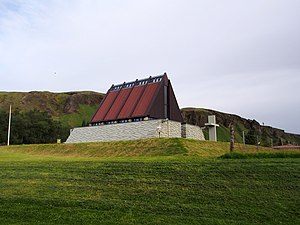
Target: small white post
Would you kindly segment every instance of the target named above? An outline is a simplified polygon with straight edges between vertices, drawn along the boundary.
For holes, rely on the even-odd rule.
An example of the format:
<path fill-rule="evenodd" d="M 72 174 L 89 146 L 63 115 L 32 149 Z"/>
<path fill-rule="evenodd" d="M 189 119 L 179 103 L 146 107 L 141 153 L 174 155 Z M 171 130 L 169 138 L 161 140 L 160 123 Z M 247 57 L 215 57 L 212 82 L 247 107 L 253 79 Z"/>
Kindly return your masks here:
<path fill-rule="evenodd" d="M 157 134 L 158 132 L 158 137 L 160 138 L 161 131 L 162 127 L 160 125 L 156 128 Z"/>
<path fill-rule="evenodd" d="M 11 123 L 11 104 L 10 106 L 9 114 L 8 129 L 8 135 L 7 146 L 11 145 L 10 144 L 10 137 Z"/>

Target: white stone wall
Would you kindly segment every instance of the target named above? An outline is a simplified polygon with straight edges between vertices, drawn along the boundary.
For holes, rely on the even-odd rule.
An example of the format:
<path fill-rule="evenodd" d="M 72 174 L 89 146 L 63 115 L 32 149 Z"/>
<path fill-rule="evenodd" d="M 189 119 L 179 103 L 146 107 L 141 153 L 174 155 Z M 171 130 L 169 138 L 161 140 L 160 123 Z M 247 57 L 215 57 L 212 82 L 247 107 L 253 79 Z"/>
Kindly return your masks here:
<path fill-rule="evenodd" d="M 107 125 L 86 127 L 75 128 L 71 131 L 70 135 L 65 143 L 95 142 L 106 142 L 118 140 L 130 140 L 146 138 L 152 138 L 159 137 L 159 135 L 157 127 L 161 127 L 160 132 L 160 137 L 181 137 L 181 123 L 173 121 L 167 120 L 151 120 L 147 121 L 144 121 L 127 123 L 123 123 Z"/>
<path fill-rule="evenodd" d="M 163 120 L 158 120 L 160 121 L 159 126 L 162 128 L 160 133 L 160 137 L 171 138 L 181 138 L 181 123 L 179 122 L 169 120 L 165 119 L 161 119 Z"/>
<path fill-rule="evenodd" d="M 198 140 L 205 140 L 205 138 L 202 129 L 198 126 L 193 125 L 189 124 L 182 124 L 181 130 L 182 132 L 182 137 L 185 138 L 193 139 Z"/>

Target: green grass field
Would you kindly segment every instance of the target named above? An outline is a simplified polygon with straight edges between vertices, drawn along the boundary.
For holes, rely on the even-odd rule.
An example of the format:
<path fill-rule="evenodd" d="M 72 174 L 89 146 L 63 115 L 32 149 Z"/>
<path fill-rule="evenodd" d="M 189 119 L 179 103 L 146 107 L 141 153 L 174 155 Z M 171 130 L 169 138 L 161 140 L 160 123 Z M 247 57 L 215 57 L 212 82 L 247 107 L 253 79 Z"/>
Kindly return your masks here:
<path fill-rule="evenodd" d="M 266 148 L 257 150 L 254 146 L 237 146 L 236 151 L 248 157 L 221 158 L 229 149 L 229 143 L 217 143 L 179 139 L 150 139 L 145 140 L 102 143 L 47 145 L 32 145 L 0 147 L 0 224 L 300 224 L 300 192 L 300 164 L 299 151 L 290 151 L 283 156 L 276 151 Z"/>

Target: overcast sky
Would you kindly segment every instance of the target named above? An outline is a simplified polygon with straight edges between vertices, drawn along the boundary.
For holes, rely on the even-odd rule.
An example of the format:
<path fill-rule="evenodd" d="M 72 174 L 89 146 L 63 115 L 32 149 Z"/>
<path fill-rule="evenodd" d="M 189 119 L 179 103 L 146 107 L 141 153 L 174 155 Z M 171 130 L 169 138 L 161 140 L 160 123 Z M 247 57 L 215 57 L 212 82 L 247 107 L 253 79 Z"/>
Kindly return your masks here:
<path fill-rule="evenodd" d="M 28 91 L 37 90 L 61 92 L 69 91 L 90 90 L 105 93 L 112 83 L 116 84 L 166 72 L 171 80 L 180 107 L 195 107 L 208 108 L 236 114 L 275 127 L 281 128 L 289 132 L 300 133 L 300 0 L 253 0 L 249 1 L 235 0 L 111 0 L 0 0 L 0 91 Z"/>

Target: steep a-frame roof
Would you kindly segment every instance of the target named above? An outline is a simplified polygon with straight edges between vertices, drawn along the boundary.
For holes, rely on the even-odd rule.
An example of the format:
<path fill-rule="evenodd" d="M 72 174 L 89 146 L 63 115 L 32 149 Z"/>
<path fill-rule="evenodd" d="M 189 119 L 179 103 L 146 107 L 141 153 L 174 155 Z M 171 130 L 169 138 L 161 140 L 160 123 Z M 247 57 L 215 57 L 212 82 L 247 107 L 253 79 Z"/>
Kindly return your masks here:
<path fill-rule="evenodd" d="M 117 85 L 112 85 L 108 91 L 105 98 L 102 101 L 98 109 L 90 121 L 91 124 L 117 122 L 123 122 L 126 120 L 139 120 L 144 118 L 155 119 L 168 119 L 181 122 L 183 121 L 181 114 L 171 83 L 166 74 L 162 75 L 143 79 Z"/>

